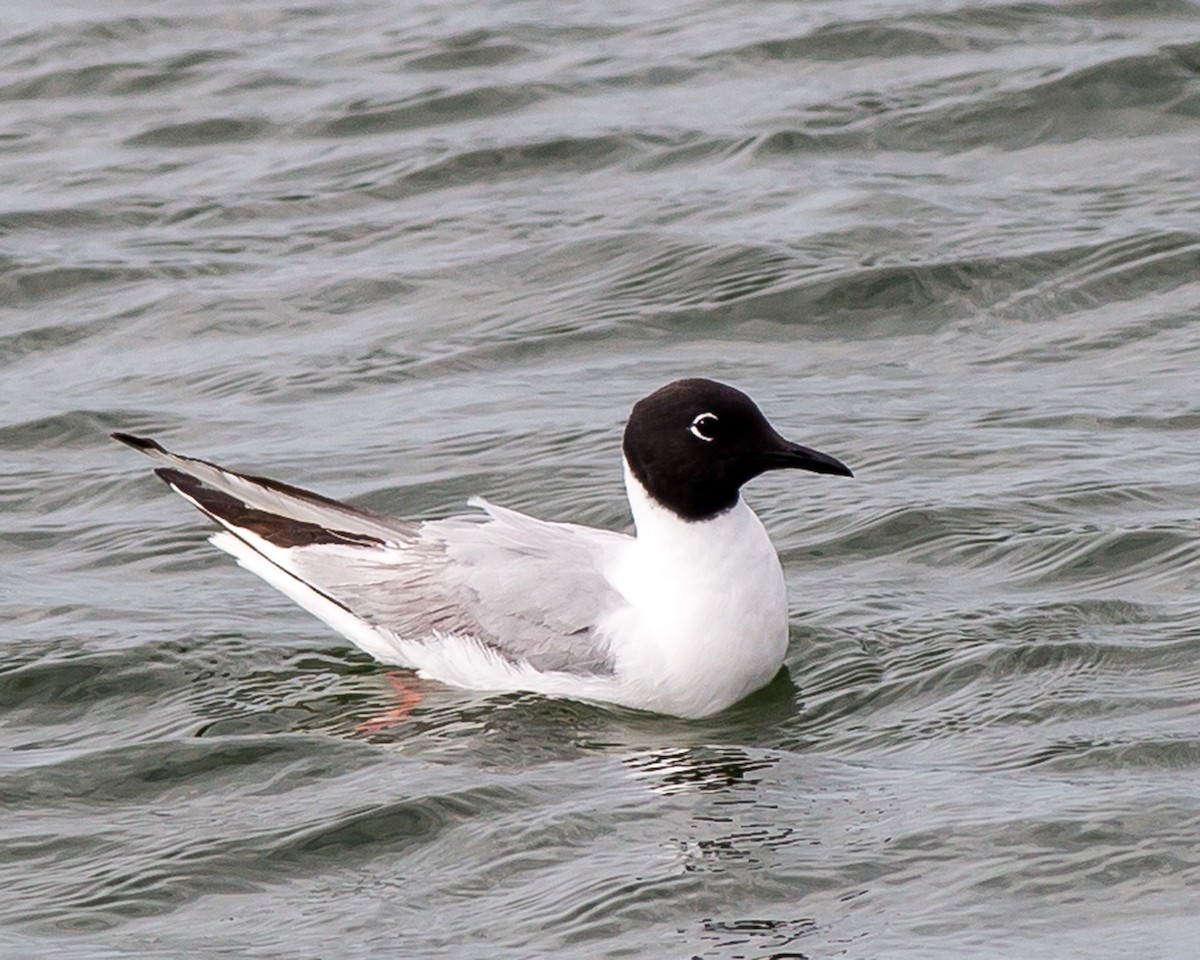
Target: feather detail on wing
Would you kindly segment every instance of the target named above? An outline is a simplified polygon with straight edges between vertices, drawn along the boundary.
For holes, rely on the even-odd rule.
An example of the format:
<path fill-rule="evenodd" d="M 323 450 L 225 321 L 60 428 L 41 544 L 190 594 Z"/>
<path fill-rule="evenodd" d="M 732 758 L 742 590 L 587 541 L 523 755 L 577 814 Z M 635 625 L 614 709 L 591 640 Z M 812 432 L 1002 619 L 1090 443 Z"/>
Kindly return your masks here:
<path fill-rule="evenodd" d="M 210 462 L 173 454 L 151 439 L 115 434 L 116 438 L 161 462 L 157 475 L 226 530 L 212 541 L 250 569 L 378 659 L 414 667 L 436 677 L 469 686 L 488 685 L 466 682 L 462 673 L 533 670 L 603 677 L 613 673 L 612 655 L 596 624 L 624 601 L 603 576 L 607 558 L 631 542 L 625 535 L 540 520 L 475 499 L 470 502 L 486 514 L 415 523 L 358 508 L 269 478 L 235 473 Z"/>
<path fill-rule="evenodd" d="M 265 477 L 237 473 L 207 461 L 175 454 L 167 450 L 154 440 L 123 433 L 113 433 L 112 437 L 166 465 L 167 469 L 190 479 L 186 481 L 197 492 L 210 491 L 234 499 L 251 511 L 275 517 L 276 537 L 267 539 L 289 546 L 285 520 L 321 527 L 333 533 L 359 534 L 382 541 L 403 539 L 416 533 L 417 524 L 341 502 L 301 488 Z M 159 476 L 186 496 L 166 472 L 159 468 Z M 198 507 L 208 513 L 204 506 L 198 503 Z M 304 531 L 297 534 L 303 540 Z"/>

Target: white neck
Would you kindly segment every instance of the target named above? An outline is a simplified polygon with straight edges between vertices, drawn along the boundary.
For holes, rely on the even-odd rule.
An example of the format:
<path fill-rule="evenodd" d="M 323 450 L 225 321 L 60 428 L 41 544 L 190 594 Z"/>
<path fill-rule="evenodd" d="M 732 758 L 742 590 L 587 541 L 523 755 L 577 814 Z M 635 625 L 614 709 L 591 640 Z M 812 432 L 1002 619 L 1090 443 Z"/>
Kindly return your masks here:
<path fill-rule="evenodd" d="M 621 614 L 625 639 L 613 654 L 630 665 L 630 675 L 654 677 L 653 689 L 639 692 L 647 702 L 656 701 L 665 712 L 696 716 L 726 707 L 770 680 L 782 664 L 787 642 L 787 600 L 779 559 L 758 517 L 740 497 L 731 509 L 705 521 L 688 522 L 655 501 L 625 465 L 626 488 L 637 531 L 636 540 L 611 578 L 630 604 Z"/>

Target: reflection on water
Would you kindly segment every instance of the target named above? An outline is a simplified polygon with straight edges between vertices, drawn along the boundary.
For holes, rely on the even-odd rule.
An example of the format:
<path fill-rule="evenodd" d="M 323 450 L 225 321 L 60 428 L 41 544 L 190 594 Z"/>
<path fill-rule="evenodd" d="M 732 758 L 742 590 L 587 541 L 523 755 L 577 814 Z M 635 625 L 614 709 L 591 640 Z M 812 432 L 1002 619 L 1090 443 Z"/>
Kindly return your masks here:
<path fill-rule="evenodd" d="M 740 784 L 752 785 L 760 781 L 752 775 L 755 771 L 771 768 L 773 761 L 766 758 L 753 759 L 739 749 L 705 748 L 677 749 L 628 755 L 622 761 L 657 791 L 665 795 L 693 790 L 726 792 Z"/>

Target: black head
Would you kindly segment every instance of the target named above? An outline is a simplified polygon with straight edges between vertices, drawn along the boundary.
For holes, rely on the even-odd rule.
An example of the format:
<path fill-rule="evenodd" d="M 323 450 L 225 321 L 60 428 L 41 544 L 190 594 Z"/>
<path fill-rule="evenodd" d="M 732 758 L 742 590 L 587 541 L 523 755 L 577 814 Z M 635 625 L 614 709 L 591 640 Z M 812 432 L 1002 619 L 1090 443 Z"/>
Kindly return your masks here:
<path fill-rule="evenodd" d="M 622 449 L 633 475 L 656 501 L 688 521 L 706 520 L 736 506 L 741 485 L 769 469 L 793 468 L 852 477 L 851 470 L 833 457 L 786 440 L 771 426 L 752 400 L 734 387 L 705 379 L 682 379 L 667 385 L 635 403 L 625 429 Z"/>

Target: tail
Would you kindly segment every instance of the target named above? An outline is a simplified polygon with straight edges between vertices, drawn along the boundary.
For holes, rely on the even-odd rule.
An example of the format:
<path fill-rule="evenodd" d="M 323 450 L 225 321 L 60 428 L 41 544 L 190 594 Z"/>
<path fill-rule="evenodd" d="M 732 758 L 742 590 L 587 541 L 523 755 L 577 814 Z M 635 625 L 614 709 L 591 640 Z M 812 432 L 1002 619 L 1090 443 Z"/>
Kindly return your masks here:
<path fill-rule="evenodd" d="M 384 661 L 396 662 L 395 637 L 387 628 L 354 612 L 330 577 L 321 575 L 321 557 L 348 549 L 385 560 L 395 555 L 395 548 L 412 543 L 416 536 L 416 525 L 386 515 L 366 510 L 269 478 L 233 472 L 210 462 L 173 453 L 154 440 L 117 432 L 112 437 L 164 464 L 154 471 L 165 483 L 225 529 L 209 538 L 213 544 L 233 556 L 242 567 L 254 573 L 372 655 Z"/>
<path fill-rule="evenodd" d="M 389 516 L 360 508 L 266 477 L 237 473 L 210 462 L 173 453 L 153 439 L 117 432 L 112 437 L 164 464 L 155 473 L 174 490 L 215 521 L 236 535 L 240 530 L 252 533 L 269 543 L 283 548 L 325 543 L 380 545 L 411 540 L 415 532 L 414 525 Z"/>

